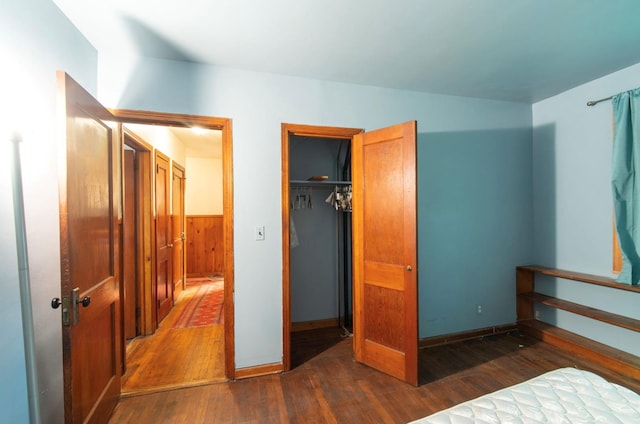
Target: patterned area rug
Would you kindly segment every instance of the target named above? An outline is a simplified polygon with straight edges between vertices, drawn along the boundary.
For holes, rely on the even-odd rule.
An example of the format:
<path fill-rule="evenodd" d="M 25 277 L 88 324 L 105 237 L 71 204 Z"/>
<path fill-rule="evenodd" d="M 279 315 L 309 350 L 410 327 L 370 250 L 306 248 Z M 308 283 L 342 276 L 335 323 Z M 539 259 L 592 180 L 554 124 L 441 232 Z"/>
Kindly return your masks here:
<path fill-rule="evenodd" d="M 174 329 L 198 327 L 220 324 L 223 322 L 223 305 L 224 283 L 223 281 L 210 282 L 207 284 L 201 283 L 197 285 L 197 291 L 189 301 L 172 327 Z"/>

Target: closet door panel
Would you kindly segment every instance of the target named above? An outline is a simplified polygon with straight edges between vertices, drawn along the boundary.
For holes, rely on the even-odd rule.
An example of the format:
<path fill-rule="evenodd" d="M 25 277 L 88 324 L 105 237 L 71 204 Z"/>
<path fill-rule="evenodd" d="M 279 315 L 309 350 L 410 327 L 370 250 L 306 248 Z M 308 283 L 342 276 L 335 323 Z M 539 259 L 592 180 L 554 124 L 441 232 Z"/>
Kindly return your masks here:
<path fill-rule="evenodd" d="M 402 124 L 354 136 L 353 152 L 353 219 L 354 277 L 354 341 L 356 360 L 414 385 L 418 383 L 417 351 L 418 329 L 416 230 L 416 167 L 415 162 L 416 122 Z"/>

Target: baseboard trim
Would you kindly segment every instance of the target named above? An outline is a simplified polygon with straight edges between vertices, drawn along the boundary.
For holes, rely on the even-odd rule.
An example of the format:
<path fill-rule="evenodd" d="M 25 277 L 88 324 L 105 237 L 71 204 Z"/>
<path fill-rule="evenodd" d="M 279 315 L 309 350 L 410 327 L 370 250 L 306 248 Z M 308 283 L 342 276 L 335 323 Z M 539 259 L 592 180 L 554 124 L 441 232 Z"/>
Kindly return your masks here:
<path fill-rule="evenodd" d="M 236 380 L 238 380 L 261 376 L 282 373 L 284 369 L 282 363 L 273 363 L 271 364 L 267 364 L 256 366 L 251 367 L 239 368 L 235 370 L 235 376 Z"/>
<path fill-rule="evenodd" d="M 339 326 L 339 322 L 338 318 L 328 318 L 328 319 L 308 321 L 302 322 L 292 322 L 291 324 L 290 331 L 293 332 L 309 330 L 324 328 L 337 327 Z"/>
<path fill-rule="evenodd" d="M 516 324 L 505 325 L 483 328 L 470 331 L 437 336 L 425 338 L 419 340 L 419 348 L 425 348 L 448 344 L 492 335 L 505 333 L 516 330 L 518 328 Z"/>

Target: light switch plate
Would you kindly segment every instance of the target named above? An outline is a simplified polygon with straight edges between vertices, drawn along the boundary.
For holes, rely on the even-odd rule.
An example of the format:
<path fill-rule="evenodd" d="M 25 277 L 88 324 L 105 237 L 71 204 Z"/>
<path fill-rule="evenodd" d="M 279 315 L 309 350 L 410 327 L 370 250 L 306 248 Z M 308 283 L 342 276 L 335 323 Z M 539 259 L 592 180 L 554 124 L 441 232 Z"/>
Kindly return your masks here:
<path fill-rule="evenodd" d="M 265 227 L 263 226 L 256 226 L 255 229 L 255 240 L 257 241 L 261 241 L 265 240 Z"/>

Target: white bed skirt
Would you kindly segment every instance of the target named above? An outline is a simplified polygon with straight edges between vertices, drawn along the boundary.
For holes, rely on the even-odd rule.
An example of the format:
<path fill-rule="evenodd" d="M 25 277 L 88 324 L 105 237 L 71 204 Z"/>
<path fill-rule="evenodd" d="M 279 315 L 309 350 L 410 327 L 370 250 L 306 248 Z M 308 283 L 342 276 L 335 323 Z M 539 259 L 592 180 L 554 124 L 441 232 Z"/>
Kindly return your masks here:
<path fill-rule="evenodd" d="M 593 373 L 572 368 L 562 368 L 539 376 L 519 384 L 479 397 L 413 422 L 413 424 L 429 424 L 504 423 L 613 423 L 640 424 L 640 395 L 626 388 L 609 382 Z"/>

